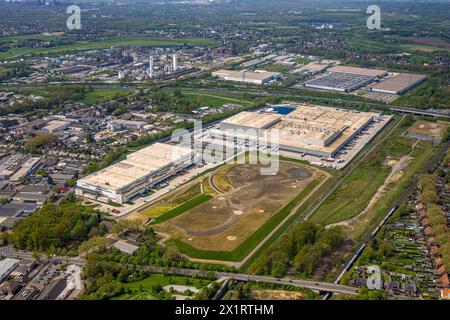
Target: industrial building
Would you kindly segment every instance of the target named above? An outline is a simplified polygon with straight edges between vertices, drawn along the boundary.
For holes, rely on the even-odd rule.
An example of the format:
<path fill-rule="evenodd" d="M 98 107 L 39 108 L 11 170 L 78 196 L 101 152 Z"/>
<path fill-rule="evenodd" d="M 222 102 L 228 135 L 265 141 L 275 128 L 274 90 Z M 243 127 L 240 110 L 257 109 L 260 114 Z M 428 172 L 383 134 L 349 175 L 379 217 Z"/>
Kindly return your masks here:
<path fill-rule="evenodd" d="M 364 68 L 344 66 L 337 65 L 339 66 L 334 66 L 327 69 L 327 74 L 318 78 L 309 81 L 304 84 L 305 87 L 315 89 L 336 91 L 338 92 L 349 93 L 367 85 L 387 75 L 389 73 L 384 70 Z"/>
<path fill-rule="evenodd" d="M 116 119 L 111 121 L 108 125 L 108 129 L 112 132 L 127 130 L 137 131 L 143 129 L 143 127 L 148 124 L 147 123 L 142 121 L 136 121 L 128 120 Z"/>
<path fill-rule="evenodd" d="M 240 71 L 228 70 L 218 70 L 220 71 L 213 72 L 212 76 L 218 77 L 224 80 L 228 81 L 241 82 L 261 85 L 273 80 L 277 80 L 281 75 L 281 73 L 273 72 L 269 72 L 261 70 L 251 71 L 244 70 Z"/>
<path fill-rule="evenodd" d="M 375 92 L 400 95 L 411 89 L 424 81 L 427 77 L 424 75 L 408 73 L 399 73 L 373 86 L 371 90 Z"/>
<path fill-rule="evenodd" d="M 382 77 L 387 75 L 388 73 L 387 71 L 378 69 L 373 69 L 356 67 L 342 66 L 338 65 L 340 66 L 335 66 L 328 69 L 327 71 L 333 73 L 337 72 L 338 73 L 346 73 L 358 75 L 362 75 L 376 77 Z"/>
<path fill-rule="evenodd" d="M 15 268 L 17 267 L 19 260 L 15 259 L 8 258 L 1 260 L 0 261 L 0 283 L 4 281 Z"/>
<path fill-rule="evenodd" d="M 123 240 L 117 240 L 112 246 L 122 252 L 130 255 L 134 255 L 139 249 L 139 247 L 128 242 Z"/>
<path fill-rule="evenodd" d="M 305 87 L 309 88 L 325 90 L 329 90 L 347 93 L 351 92 L 360 88 L 373 82 L 375 78 L 374 76 L 358 74 L 345 73 L 337 72 L 333 72 L 319 78 L 309 81 L 305 83 Z"/>
<path fill-rule="evenodd" d="M 178 146 L 160 143 L 159 142 L 128 155 L 126 159 L 110 166 L 77 181 L 76 195 L 107 203 L 111 201 L 122 204 L 143 193 L 191 165 L 194 154 L 192 150 Z"/>
<path fill-rule="evenodd" d="M 326 69 L 330 65 L 317 62 L 311 62 L 307 64 L 302 66 L 299 68 L 294 70 L 292 73 L 297 74 L 304 74 L 315 75 L 322 72 L 326 70 Z"/>
<path fill-rule="evenodd" d="M 4 180 L 9 179 L 14 182 L 19 181 L 21 178 L 26 176 L 35 170 L 40 163 L 41 159 L 37 157 L 32 157 L 28 155 L 16 154 L 12 154 L 0 160 L 0 180 Z"/>
<path fill-rule="evenodd" d="M 262 141 L 270 143 L 271 132 L 276 129 L 279 136 L 279 142 L 277 147 L 281 150 L 308 154 L 321 157 L 334 157 L 340 149 L 381 115 L 376 113 L 364 112 L 308 105 L 295 106 L 294 111 L 284 116 L 272 113 L 256 112 L 244 112 L 223 121 L 218 128 L 210 131 L 210 137 L 240 144 L 244 143 L 254 145 Z M 249 128 L 254 129 L 248 132 Z"/>
<path fill-rule="evenodd" d="M 40 130 L 41 132 L 50 133 L 52 133 L 65 130 L 70 124 L 70 122 L 59 120 L 53 120 L 49 122 L 41 129 Z"/>

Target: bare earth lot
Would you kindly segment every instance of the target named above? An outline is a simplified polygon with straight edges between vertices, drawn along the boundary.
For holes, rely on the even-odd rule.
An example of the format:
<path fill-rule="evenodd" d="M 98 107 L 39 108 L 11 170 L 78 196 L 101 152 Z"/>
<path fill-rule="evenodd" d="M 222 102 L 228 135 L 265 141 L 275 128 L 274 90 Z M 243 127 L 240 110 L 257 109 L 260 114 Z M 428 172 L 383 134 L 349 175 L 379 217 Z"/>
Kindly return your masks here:
<path fill-rule="evenodd" d="M 427 137 L 432 138 L 441 138 L 445 132 L 446 128 L 449 127 L 447 123 L 432 122 L 424 121 L 416 121 L 411 127 L 408 131 L 408 134 L 413 135 L 424 136 L 425 139 Z"/>
<path fill-rule="evenodd" d="M 286 162 L 280 162 L 280 170 L 276 176 L 260 176 L 260 165 L 240 165 L 228 166 L 228 170 L 225 174 L 227 183 L 231 186 L 231 190 L 218 194 L 212 199 L 156 227 L 158 231 L 168 233 L 193 247 L 197 249 L 212 251 L 232 251 L 237 247 L 303 190 L 318 174 L 318 170 Z M 224 175 L 223 168 L 219 168 L 214 174 Z"/>

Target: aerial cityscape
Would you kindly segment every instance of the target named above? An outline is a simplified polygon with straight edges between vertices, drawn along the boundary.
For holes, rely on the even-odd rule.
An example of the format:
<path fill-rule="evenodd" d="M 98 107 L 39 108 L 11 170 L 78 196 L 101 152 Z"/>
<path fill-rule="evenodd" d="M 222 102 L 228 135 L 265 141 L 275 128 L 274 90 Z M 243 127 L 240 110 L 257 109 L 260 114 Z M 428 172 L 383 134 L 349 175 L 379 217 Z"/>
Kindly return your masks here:
<path fill-rule="evenodd" d="M 185 303 L 174 314 L 211 316 L 217 310 L 189 309 L 190 300 L 251 301 L 304 300 L 450 300 L 450 1 L 280 0 L 0 0 L 0 300 L 173 300 Z M 251 304 L 234 315 L 258 314 L 258 305 Z M 270 307 L 260 314 L 270 314 Z"/>

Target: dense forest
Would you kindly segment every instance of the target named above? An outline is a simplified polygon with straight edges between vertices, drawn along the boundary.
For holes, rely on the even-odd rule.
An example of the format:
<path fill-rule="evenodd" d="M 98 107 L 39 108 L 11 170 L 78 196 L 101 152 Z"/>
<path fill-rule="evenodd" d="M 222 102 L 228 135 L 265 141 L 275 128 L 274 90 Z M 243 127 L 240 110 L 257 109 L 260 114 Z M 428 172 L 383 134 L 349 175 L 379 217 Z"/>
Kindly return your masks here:
<path fill-rule="evenodd" d="M 84 206 L 75 200 L 71 201 L 65 200 L 59 204 L 50 203 L 45 205 L 32 215 L 20 221 L 7 238 L 8 243 L 12 244 L 20 250 L 54 252 L 68 251 L 66 250 L 73 248 L 84 240 L 101 232 L 98 227 L 100 220 L 100 214 L 90 207 Z"/>

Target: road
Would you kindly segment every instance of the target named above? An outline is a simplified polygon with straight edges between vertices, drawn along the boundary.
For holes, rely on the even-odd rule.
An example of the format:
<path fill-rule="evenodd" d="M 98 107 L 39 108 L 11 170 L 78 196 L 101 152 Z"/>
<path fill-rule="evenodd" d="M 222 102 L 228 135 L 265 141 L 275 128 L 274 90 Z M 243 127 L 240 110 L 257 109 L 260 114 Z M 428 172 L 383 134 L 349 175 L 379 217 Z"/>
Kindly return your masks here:
<path fill-rule="evenodd" d="M 219 272 L 207 272 L 191 269 L 171 268 L 167 269 L 163 267 L 149 266 L 144 266 L 143 269 L 153 273 L 163 273 L 171 275 L 207 277 L 212 276 L 217 279 L 227 278 L 240 281 L 252 281 L 262 283 L 273 283 L 283 285 L 287 285 L 310 289 L 319 292 L 329 292 L 354 295 L 359 293 L 359 289 L 357 288 L 331 283 L 302 280 L 298 280 L 286 278 L 280 278 L 233 273 Z"/>
<path fill-rule="evenodd" d="M 28 260 L 35 260 L 35 254 L 31 252 L 18 250 L 10 247 L 0 247 L 0 256 L 7 258 L 16 258 Z M 87 260 L 77 257 L 69 257 L 53 256 L 49 258 L 48 256 L 42 254 L 38 256 L 40 261 L 57 260 L 61 260 L 66 261 L 68 264 L 72 264 L 81 266 L 85 264 Z"/>

